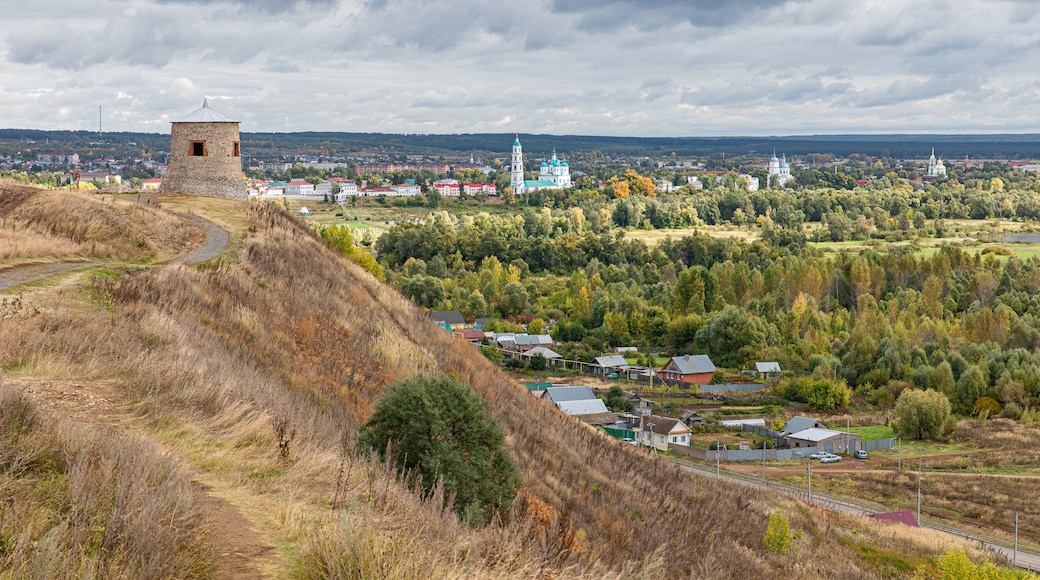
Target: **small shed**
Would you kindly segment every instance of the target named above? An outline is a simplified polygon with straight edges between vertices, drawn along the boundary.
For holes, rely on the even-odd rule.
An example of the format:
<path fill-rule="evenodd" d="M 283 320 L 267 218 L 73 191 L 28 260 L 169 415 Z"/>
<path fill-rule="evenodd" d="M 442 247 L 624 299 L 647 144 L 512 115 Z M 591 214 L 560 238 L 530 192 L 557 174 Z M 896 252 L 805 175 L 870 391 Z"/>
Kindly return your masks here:
<path fill-rule="evenodd" d="M 770 374 L 777 375 L 781 373 L 781 368 L 778 362 L 755 362 L 755 369 L 759 377 L 767 380 L 770 378 Z"/>

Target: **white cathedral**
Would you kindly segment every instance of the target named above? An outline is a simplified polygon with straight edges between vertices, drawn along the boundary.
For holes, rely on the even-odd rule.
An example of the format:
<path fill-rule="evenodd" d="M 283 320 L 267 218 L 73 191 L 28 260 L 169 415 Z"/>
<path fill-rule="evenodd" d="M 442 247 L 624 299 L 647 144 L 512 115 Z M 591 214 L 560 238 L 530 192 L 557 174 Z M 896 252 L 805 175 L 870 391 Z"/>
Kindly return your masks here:
<path fill-rule="evenodd" d="M 945 178 L 947 174 L 945 165 L 941 159 L 937 159 L 934 153 L 934 147 L 929 160 L 927 175 L 928 177 L 941 178 Z"/>
<path fill-rule="evenodd" d="M 790 172 L 790 168 L 785 155 L 782 160 L 777 158 L 775 151 L 769 162 L 767 180 L 767 189 L 772 187 L 774 183 L 783 188 L 793 177 Z"/>
<path fill-rule="evenodd" d="M 541 162 L 538 180 L 525 180 L 524 176 L 522 147 L 517 136 L 512 148 L 511 177 L 510 186 L 517 195 L 539 190 L 550 189 L 566 189 L 572 186 L 567 160 L 559 160 L 554 148 L 551 160 Z"/>

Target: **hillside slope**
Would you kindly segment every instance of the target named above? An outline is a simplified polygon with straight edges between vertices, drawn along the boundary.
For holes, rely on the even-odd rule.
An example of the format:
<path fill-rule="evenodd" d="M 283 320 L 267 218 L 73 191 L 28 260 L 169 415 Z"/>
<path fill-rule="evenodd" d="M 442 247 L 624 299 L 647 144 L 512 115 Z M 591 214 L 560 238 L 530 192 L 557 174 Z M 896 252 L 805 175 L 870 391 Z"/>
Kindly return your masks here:
<path fill-rule="evenodd" d="M 18 287 L 19 299 L 4 297 L 0 311 L 0 366 L 26 388 L 56 381 L 109 386 L 123 433 L 162 447 L 165 459 L 178 463 L 177 476 L 210 486 L 275 546 L 277 554 L 257 568 L 270 576 L 397 578 L 439 577 L 744 577 L 785 574 L 797 577 L 870 578 L 899 574 L 945 550 L 948 543 L 926 532 L 914 533 L 824 512 L 793 500 L 757 496 L 754 492 L 688 476 L 671 465 L 613 441 L 531 397 L 471 347 L 448 336 L 411 303 L 330 249 L 305 225 L 272 204 L 227 202 L 223 217 L 240 210 L 233 248 L 218 260 L 195 268 L 176 266 L 110 268 L 101 275 L 81 275 L 71 284 Z M 421 372 L 450 376 L 468 383 L 485 398 L 522 470 L 524 489 L 510 521 L 485 528 L 466 528 L 438 497 L 423 499 L 381 465 L 355 454 L 354 433 L 388 385 Z M 762 545 L 770 513 L 779 507 L 802 534 L 792 554 L 772 554 Z M 295 428 L 288 461 L 281 458 L 272 422 L 280 418 Z M 194 557 L 211 558 L 224 548 L 212 533 Z M 0 571 L 18 568 L 27 556 L 0 551 Z M 124 209 L 76 197 L 69 200 L 97 213 Z M 141 207 L 151 221 L 166 219 L 164 211 Z M 192 575 L 222 575 L 201 565 Z M 50 420 L 75 422 L 72 415 Z"/>

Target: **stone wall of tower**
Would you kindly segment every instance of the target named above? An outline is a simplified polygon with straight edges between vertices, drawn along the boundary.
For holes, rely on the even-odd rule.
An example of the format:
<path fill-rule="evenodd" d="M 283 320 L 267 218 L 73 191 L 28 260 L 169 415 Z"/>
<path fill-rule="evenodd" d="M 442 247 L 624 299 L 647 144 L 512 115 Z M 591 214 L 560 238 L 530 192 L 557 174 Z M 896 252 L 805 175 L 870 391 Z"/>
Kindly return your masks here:
<path fill-rule="evenodd" d="M 171 128 L 171 144 L 169 164 L 160 189 L 161 193 L 193 194 L 247 200 L 248 192 L 243 176 L 241 157 L 234 155 L 235 144 L 240 142 L 239 124 L 226 122 L 215 123 L 192 123 L 174 122 Z M 193 143 L 204 141 L 206 156 L 191 156 Z"/>

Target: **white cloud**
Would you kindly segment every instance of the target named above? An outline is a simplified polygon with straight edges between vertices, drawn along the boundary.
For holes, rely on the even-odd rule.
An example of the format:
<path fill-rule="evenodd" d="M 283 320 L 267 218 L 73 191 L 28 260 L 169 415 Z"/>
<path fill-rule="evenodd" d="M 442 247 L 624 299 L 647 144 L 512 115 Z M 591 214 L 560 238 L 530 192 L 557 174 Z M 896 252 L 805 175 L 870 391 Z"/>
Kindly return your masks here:
<path fill-rule="evenodd" d="M 970 131 L 1040 132 L 1035 114 L 1040 98 L 1034 63 L 1040 61 L 1040 33 L 1036 32 L 1035 1 L 867 0 L 855 4 L 825 0 L 756 0 L 738 3 L 713 0 L 534 0 L 528 3 L 503 3 L 490 0 L 259 0 L 103 0 L 87 3 L 64 0 L 36 0 L 6 7 L 0 30 L 0 120 L 10 128 L 95 129 L 97 105 L 104 105 L 110 130 L 168 131 L 168 122 L 194 109 L 208 95 L 217 109 L 242 120 L 245 131 L 526 132 L 630 135 L 806 134 L 815 132 Z"/>

